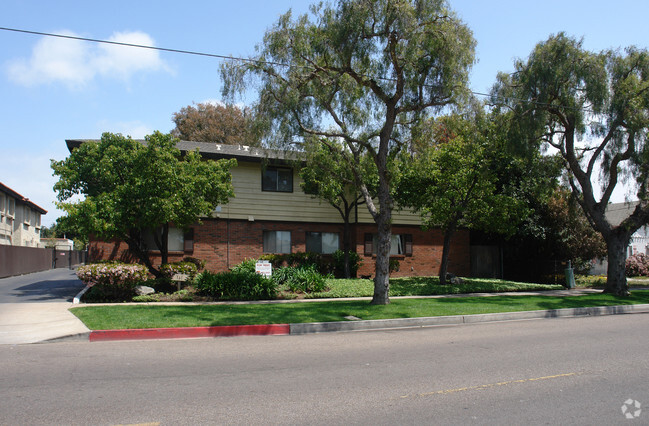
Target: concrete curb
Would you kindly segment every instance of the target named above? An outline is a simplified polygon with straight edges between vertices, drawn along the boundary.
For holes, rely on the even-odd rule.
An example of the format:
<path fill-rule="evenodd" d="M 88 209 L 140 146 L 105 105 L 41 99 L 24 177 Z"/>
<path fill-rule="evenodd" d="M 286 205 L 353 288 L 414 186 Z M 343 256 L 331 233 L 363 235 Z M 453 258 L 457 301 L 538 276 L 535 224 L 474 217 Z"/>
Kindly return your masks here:
<path fill-rule="evenodd" d="M 536 319 L 547 319 L 586 316 L 596 316 L 638 313 L 649 313 L 649 304 L 641 305 L 627 305 L 600 307 L 576 308 L 568 308 L 552 310 L 530 311 L 498 313 L 467 315 L 431 317 L 357 321 L 290 324 L 290 335 L 330 332 L 339 332 L 373 330 L 430 327 L 434 326 L 467 324 L 489 322 Z"/>
<path fill-rule="evenodd" d="M 641 305 L 624 305 L 600 307 L 570 308 L 551 310 L 513 312 L 467 315 L 375 320 L 368 320 L 333 322 L 230 326 L 162 328 L 118 330 L 99 330 L 50 340 L 46 342 L 57 342 L 65 340 L 86 340 L 91 342 L 110 341 L 220 337 L 278 335 L 300 335 L 330 332 L 347 332 L 432 327 L 436 326 L 470 324 L 493 322 L 522 320 L 614 315 L 640 313 L 649 313 L 649 304 Z"/>

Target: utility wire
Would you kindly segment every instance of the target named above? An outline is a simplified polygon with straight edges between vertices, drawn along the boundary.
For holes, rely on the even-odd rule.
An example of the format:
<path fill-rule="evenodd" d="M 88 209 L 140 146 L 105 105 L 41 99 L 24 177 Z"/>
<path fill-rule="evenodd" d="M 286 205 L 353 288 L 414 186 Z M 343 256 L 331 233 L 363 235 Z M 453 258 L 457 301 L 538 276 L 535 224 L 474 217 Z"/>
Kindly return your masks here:
<path fill-rule="evenodd" d="M 105 44 L 146 49 L 199 56 L 251 63 L 263 64 L 286 67 L 290 67 L 290 65 L 276 62 L 217 54 L 178 49 L 167 48 L 106 40 L 51 33 L 4 27 L 0 27 L 0 30 L 12 32 L 51 37 Z M 505 97 L 506 98 L 495 97 L 504 102 L 511 100 L 521 102 L 529 103 L 540 106 L 552 106 L 565 109 L 580 110 L 587 112 L 592 112 L 591 110 L 578 108 L 573 106 L 556 105 L 527 100 Z M 487 97 L 492 97 L 492 95 L 473 91 L 470 91 L 473 95 Z M 388 81 L 395 81 L 392 79 L 380 77 L 379 80 Z"/>

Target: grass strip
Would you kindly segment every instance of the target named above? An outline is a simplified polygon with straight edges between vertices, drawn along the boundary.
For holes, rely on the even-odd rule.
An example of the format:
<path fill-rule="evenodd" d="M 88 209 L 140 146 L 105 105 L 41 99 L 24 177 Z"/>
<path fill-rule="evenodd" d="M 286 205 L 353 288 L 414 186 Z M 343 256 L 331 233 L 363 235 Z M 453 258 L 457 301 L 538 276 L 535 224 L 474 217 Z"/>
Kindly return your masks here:
<path fill-rule="evenodd" d="M 649 304 L 649 290 L 638 290 L 628 297 L 621 297 L 608 294 L 593 294 L 577 296 L 507 296 L 440 298 L 426 299 L 394 299 L 389 305 L 379 306 L 371 305 L 366 301 L 354 301 L 344 300 L 336 301 L 269 304 L 213 305 L 184 305 L 180 306 L 156 305 L 119 305 L 79 307 L 70 309 L 90 330 L 185 327 L 293 323 L 344 321 L 346 316 L 353 316 L 365 320 L 405 318 L 526 311 L 584 307 L 642 304 Z"/>
<path fill-rule="evenodd" d="M 403 277 L 403 278 L 390 278 L 390 296 L 419 296 L 453 294 L 505 292 L 518 291 L 539 291 L 563 289 L 563 285 L 549 285 L 515 282 L 496 279 L 468 278 L 462 278 L 462 284 L 451 284 L 440 286 L 438 277 Z M 308 294 L 306 298 L 335 298 L 358 297 L 372 297 L 374 290 L 373 280 L 367 279 L 329 279 L 326 284 L 328 289 L 327 291 Z"/>

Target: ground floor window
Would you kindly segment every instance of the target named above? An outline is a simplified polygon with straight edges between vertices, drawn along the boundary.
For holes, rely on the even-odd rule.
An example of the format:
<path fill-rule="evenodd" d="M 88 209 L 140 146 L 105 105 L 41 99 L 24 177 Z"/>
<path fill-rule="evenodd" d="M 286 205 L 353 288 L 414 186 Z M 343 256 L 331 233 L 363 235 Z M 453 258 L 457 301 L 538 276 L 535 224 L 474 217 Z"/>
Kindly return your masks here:
<path fill-rule="evenodd" d="M 339 233 L 319 232 L 306 232 L 306 251 L 311 252 L 325 254 L 331 254 L 339 249 Z"/>
<path fill-rule="evenodd" d="M 185 234 L 182 229 L 177 228 L 170 226 L 168 233 L 168 240 L 167 249 L 169 252 L 174 251 L 184 251 L 185 245 Z M 156 232 L 159 238 L 161 238 L 162 228 L 160 228 L 155 231 L 151 231 L 144 232 L 143 237 L 144 243 L 148 250 L 156 251 L 160 250 L 155 243 L 154 236 L 154 232 Z"/>
<path fill-rule="evenodd" d="M 263 231 L 263 253 L 280 253 L 282 254 L 291 252 L 291 235 L 290 231 Z"/>
<path fill-rule="evenodd" d="M 391 234 L 390 254 L 391 256 L 402 255 L 410 256 L 413 252 L 412 247 L 412 234 Z M 367 256 L 376 254 L 378 243 L 378 234 L 365 234 L 365 247 L 364 254 Z"/>

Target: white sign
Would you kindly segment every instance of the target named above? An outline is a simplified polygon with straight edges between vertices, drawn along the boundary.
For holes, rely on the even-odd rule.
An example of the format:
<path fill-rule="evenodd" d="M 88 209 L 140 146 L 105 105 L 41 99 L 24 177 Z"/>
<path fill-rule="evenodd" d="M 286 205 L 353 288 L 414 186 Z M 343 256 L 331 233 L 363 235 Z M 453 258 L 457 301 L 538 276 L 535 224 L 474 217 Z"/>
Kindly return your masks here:
<path fill-rule="evenodd" d="M 256 273 L 263 275 L 269 279 L 272 275 L 272 265 L 270 262 L 266 261 L 261 261 L 261 260 L 256 262 Z"/>

